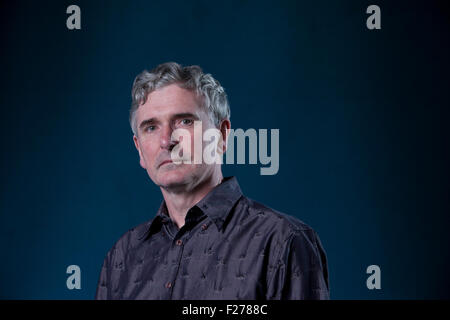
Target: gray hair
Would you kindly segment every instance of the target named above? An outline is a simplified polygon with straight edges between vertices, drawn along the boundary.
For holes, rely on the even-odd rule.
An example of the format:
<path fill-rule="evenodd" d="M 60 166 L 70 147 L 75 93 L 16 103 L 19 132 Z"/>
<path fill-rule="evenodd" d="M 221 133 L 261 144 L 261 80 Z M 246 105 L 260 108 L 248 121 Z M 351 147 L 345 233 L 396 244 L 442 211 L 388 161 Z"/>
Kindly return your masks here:
<path fill-rule="evenodd" d="M 217 128 L 223 119 L 230 119 L 230 109 L 226 93 L 220 83 L 209 74 L 204 74 L 201 68 L 196 65 L 184 67 L 174 62 L 168 62 L 159 65 L 151 71 L 144 70 L 135 78 L 132 89 L 132 103 L 130 111 L 130 123 L 133 133 L 137 136 L 136 112 L 140 105 L 145 103 L 149 94 L 156 90 L 171 84 L 176 84 L 182 88 L 195 92 L 201 99 L 204 107 L 208 113 L 212 122 Z"/>

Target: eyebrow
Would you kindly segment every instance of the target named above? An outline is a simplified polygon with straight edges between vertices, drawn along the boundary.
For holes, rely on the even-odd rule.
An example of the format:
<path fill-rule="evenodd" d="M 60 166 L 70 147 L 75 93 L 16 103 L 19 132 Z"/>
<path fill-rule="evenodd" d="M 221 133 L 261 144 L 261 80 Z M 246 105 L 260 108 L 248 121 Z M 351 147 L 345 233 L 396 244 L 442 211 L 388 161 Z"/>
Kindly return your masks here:
<path fill-rule="evenodd" d="M 144 120 L 140 123 L 139 128 L 141 129 L 147 126 L 148 125 L 153 124 L 157 122 L 155 118 L 152 118 Z"/>
<path fill-rule="evenodd" d="M 188 113 L 178 113 L 171 116 L 172 119 L 187 118 L 192 118 L 195 120 L 200 120 L 200 118 L 196 115 L 192 113 L 186 112 Z M 155 118 L 151 118 L 149 119 L 144 120 L 140 123 L 139 128 L 141 129 L 149 125 L 154 124 L 160 122 Z"/>

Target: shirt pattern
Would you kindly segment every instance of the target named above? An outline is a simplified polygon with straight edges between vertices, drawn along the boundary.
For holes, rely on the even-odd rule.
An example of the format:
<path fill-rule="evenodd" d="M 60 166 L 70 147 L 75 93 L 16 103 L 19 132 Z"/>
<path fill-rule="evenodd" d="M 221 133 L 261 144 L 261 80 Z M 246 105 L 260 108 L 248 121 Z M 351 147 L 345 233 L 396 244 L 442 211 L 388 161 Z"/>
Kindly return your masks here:
<path fill-rule="evenodd" d="M 219 300 L 322 299 L 329 299 L 329 291 L 327 258 L 317 233 L 302 221 L 292 216 L 282 213 L 244 196 L 235 177 L 227 177 L 187 212 L 184 226 L 180 230 L 170 218 L 164 200 L 153 219 L 127 231 L 114 245 L 105 257 L 98 282 L 95 299 L 134 299 Z"/>

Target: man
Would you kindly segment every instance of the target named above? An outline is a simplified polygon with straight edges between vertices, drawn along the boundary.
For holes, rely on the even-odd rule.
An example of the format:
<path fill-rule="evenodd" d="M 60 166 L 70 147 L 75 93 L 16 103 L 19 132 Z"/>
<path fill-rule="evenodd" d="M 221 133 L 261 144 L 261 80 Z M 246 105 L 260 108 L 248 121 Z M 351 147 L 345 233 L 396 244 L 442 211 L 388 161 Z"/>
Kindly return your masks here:
<path fill-rule="evenodd" d="M 223 177 L 220 162 L 202 161 L 191 161 L 198 153 L 198 142 L 205 146 L 203 139 L 195 138 L 195 123 L 201 123 L 202 133 L 215 128 L 221 137 L 214 146 L 219 156 L 225 153 L 230 125 L 230 111 L 227 98 L 223 88 L 210 74 L 204 74 L 198 66 L 183 67 L 175 63 L 165 63 L 148 72 L 144 71 L 135 78 L 132 91 L 132 106 L 130 112 L 130 123 L 134 134 L 133 139 L 139 155 L 141 165 L 155 184 L 159 186 L 164 199 L 154 218 L 128 231 L 118 240 L 105 257 L 97 288 L 96 299 L 187 299 L 191 300 L 212 299 L 329 299 L 329 291 L 327 262 L 325 252 L 315 231 L 298 219 L 279 212 L 250 199 L 243 195 L 236 177 Z M 175 132 L 185 133 L 181 138 Z"/>

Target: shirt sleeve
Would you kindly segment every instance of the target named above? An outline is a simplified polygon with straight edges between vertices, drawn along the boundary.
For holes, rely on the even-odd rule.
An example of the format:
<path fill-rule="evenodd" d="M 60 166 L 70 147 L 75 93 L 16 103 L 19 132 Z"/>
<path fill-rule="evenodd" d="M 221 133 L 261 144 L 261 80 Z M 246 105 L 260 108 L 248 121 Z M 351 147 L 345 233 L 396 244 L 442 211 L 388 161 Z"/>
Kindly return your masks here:
<path fill-rule="evenodd" d="M 110 276 L 111 254 L 111 251 L 110 250 L 104 259 L 100 274 L 98 281 L 97 286 L 95 297 L 95 300 L 105 300 L 110 299 L 109 293 L 111 284 L 109 280 Z"/>
<path fill-rule="evenodd" d="M 326 255 L 319 238 L 315 231 L 311 230 L 297 230 L 288 237 L 281 249 L 274 267 L 275 269 L 268 284 L 267 299 L 284 300 L 297 300 L 301 299 L 316 300 L 329 299 L 329 289 L 327 260 Z"/>

